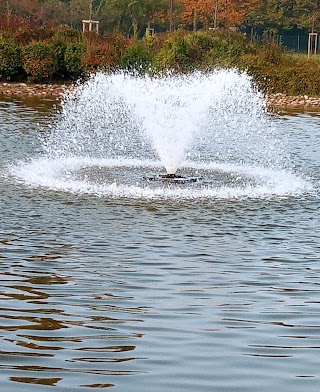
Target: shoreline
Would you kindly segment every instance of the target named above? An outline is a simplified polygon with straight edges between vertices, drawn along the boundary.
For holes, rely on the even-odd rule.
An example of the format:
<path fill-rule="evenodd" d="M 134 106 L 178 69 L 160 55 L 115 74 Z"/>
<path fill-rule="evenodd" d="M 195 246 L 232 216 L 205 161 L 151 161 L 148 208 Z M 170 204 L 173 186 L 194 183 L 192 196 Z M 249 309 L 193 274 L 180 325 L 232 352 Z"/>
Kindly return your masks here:
<path fill-rule="evenodd" d="M 55 83 L 49 84 L 42 84 L 20 83 L 5 82 L 0 84 L 0 99 L 2 96 L 9 97 L 38 97 L 51 98 L 54 100 L 59 101 L 68 89 L 68 85 Z"/>
<path fill-rule="evenodd" d="M 268 107 L 288 109 L 311 109 L 320 110 L 320 97 L 314 97 L 306 95 L 292 96 L 282 93 L 277 93 L 273 94 L 266 94 L 265 97 Z"/>
<path fill-rule="evenodd" d="M 54 83 L 50 84 L 40 84 L 20 83 L 4 82 L 0 84 L 0 99 L 2 96 L 7 97 L 37 97 L 50 98 L 57 101 L 60 101 L 64 94 L 70 87 L 71 85 Z M 265 97 L 268 107 L 278 109 L 311 109 L 320 110 L 320 97 L 313 97 L 306 95 L 292 96 L 282 93 L 277 93 L 273 94 L 266 94 Z"/>

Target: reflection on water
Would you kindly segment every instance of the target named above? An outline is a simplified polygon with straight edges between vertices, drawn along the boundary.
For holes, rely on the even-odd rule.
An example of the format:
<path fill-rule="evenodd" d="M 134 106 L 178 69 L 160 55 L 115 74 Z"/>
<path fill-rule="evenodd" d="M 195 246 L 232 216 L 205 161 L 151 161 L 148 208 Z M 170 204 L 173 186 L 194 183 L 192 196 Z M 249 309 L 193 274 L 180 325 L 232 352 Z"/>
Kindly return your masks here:
<path fill-rule="evenodd" d="M 320 387 L 320 325 L 319 321 L 320 289 L 319 283 L 320 261 L 319 162 L 318 116 L 299 115 L 274 118 L 292 154 L 292 159 L 298 173 L 313 182 L 316 191 L 312 194 L 268 199 L 157 201 L 123 199 L 119 200 L 29 188 L 16 183 L 6 172 L 8 162 L 37 151 L 35 124 L 50 113 L 4 103 L 10 108 L 1 113 L 0 174 L 1 200 L 0 250 L 1 281 L 0 286 L 0 374 L 1 392 L 18 391 L 91 391 L 98 388 L 122 391 L 153 392 L 208 391 L 318 391 Z M 19 121 L 11 121 L 12 116 L 19 116 Z"/>
<path fill-rule="evenodd" d="M 40 384 L 49 386 L 53 386 L 57 384 L 61 379 L 62 378 L 40 378 L 22 377 L 11 377 L 10 380 L 16 382 L 26 383 L 35 384 Z"/>

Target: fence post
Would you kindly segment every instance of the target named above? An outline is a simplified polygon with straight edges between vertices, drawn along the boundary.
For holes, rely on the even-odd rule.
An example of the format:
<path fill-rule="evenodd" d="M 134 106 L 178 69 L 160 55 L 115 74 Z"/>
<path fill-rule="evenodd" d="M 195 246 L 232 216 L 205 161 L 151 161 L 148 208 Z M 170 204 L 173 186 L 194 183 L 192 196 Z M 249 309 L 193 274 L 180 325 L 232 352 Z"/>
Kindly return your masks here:
<path fill-rule="evenodd" d="M 310 34 L 309 32 L 308 47 L 308 57 L 309 59 L 312 54 L 316 55 L 317 54 L 318 40 L 318 33 L 311 32 Z"/>

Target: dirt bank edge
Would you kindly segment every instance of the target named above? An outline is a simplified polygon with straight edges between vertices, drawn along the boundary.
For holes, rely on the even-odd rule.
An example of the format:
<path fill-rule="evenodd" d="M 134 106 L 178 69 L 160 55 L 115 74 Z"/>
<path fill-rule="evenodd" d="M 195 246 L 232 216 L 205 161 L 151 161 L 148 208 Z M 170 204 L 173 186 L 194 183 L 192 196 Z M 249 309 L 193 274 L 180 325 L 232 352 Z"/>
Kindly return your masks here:
<path fill-rule="evenodd" d="M 72 88 L 72 85 L 60 84 L 38 84 L 16 83 L 0 83 L 0 96 L 19 96 L 42 97 L 50 98 L 59 101 L 68 89 Z M 305 108 L 320 109 L 320 97 L 313 97 L 306 95 L 292 96 L 281 93 L 274 94 L 268 94 L 265 96 L 268 106 L 279 108 Z"/>

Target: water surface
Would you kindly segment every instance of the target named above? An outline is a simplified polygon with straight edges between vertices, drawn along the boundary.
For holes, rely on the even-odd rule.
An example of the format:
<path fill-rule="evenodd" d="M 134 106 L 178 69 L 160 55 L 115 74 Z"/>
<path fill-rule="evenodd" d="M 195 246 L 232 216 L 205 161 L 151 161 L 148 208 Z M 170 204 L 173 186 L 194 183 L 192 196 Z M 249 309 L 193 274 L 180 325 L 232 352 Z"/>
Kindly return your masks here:
<path fill-rule="evenodd" d="M 256 194 L 232 195 L 226 193 L 208 194 L 204 197 L 178 197 L 167 192 L 155 197 L 123 196 L 95 191 L 94 187 L 66 189 L 56 184 L 36 184 L 28 177 L 24 182 L 17 168 L 26 167 L 42 157 L 39 131 L 55 122 L 57 114 L 49 103 L 2 100 L 0 104 L 0 177 L 1 199 L 0 250 L 1 281 L 0 286 L 0 391 L 92 391 L 99 388 L 122 392 L 129 391 L 175 392 L 248 391 L 317 392 L 320 387 L 320 284 L 320 217 L 319 206 L 320 148 L 319 115 L 306 113 L 275 115 L 271 118 L 272 125 L 285 148 L 287 181 L 283 180 L 285 189 Z M 73 181 L 83 181 L 78 170 Z"/>

